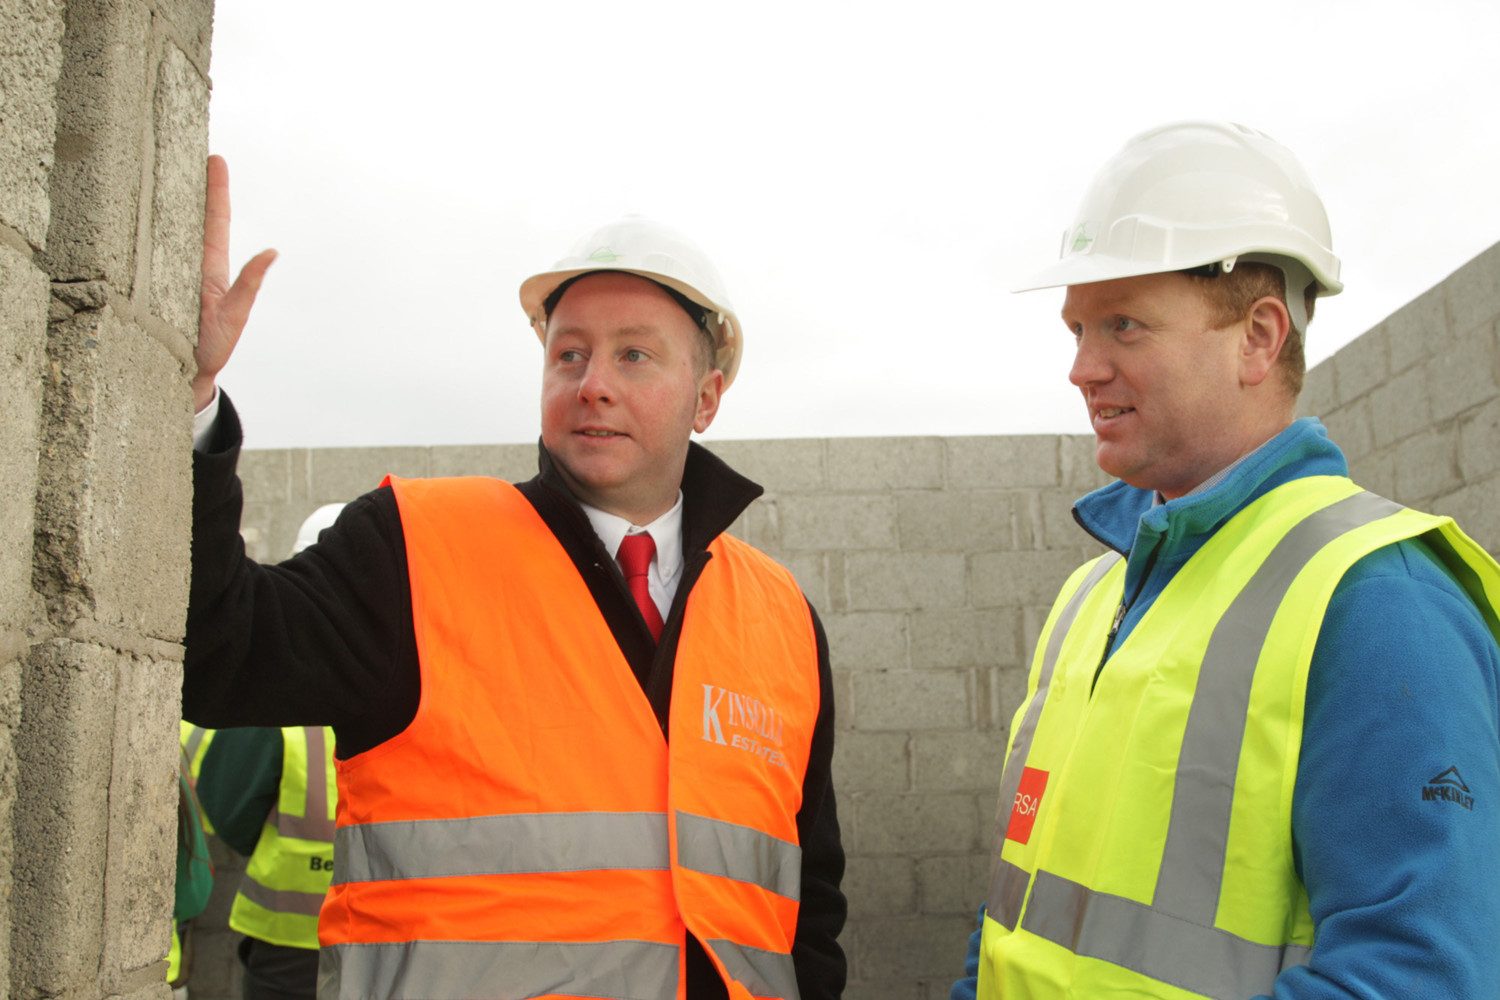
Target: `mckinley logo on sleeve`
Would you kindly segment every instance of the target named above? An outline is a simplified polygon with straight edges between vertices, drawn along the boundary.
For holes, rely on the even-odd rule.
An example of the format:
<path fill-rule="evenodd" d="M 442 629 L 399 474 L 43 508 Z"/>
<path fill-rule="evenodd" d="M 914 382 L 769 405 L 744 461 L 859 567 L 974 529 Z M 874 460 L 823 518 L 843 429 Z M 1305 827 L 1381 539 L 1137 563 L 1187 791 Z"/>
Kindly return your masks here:
<path fill-rule="evenodd" d="M 1467 810 L 1472 811 L 1474 800 L 1469 788 L 1464 782 L 1456 766 L 1451 766 L 1431 779 L 1422 790 L 1423 801 L 1444 801 L 1456 804 Z"/>

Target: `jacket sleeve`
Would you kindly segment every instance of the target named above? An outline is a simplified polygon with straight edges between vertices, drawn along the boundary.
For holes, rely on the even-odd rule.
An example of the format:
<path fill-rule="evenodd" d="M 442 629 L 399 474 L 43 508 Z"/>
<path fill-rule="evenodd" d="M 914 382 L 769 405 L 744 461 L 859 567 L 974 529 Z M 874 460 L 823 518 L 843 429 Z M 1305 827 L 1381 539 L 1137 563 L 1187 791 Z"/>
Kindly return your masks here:
<path fill-rule="evenodd" d="M 820 711 L 816 722 L 804 784 L 802 806 L 796 819 L 802 848 L 801 893 L 798 924 L 793 945 L 792 957 L 802 1000 L 836 1000 L 842 995 L 847 976 L 846 959 L 838 939 L 846 918 L 847 906 L 841 887 L 845 864 L 831 772 L 834 735 L 834 705 L 828 645 L 821 622 L 809 604 L 816 634 L 820 683 Z"/>
<path fill-rule="evenodd" d="M 216 835 L 237 853 L 247 857 L 253 852 L 268 817 L 279 799 L 283 753 L 282 731 L 275 728 L 249 727 L 217 731 L 205 752 L 196 787 L 200 803 Z"/>
<path fill-rule="evenodd" d="M 1333 595 L 1315 651 L 1308 687 L 1301 763 L 1293 797 L 1293 841 L 1315 924 L 1315 943 L 1307 965 L 1285 971 L 1273 986 L 1276 1000 L 1373 1000 L 1437 996 L 1462 1000 L 1494 997 L 1500 971 L 1500 869 L 1492 862 L 1500 836 L 1500 650 L 1477 610 L 1422 542 L 1412 541 L 1378 551 L 1355 565 Z M 1464 792 L 1447 798 L 1427 791 L 1445 781 L 1462 783 Z"/>
<path fill-rule="evenodd" d="M 969 936 L 965 960 L 963 977 L 956 981 L 950 989 L 949 1000 L 975 1000 L 977 993 L 977 979 L 985 911 L 982 905 L 979 910 L 978 924 L 974 932 Z"/>
<path fill-rule="evenodd" d="M 280 565 L 259 565 L 247 557 L 239 531 L 243 495 L 236 468 L 242 437 L 238 418 L 227 396 L 222 396 L 218 423 L 205 451 L 193 454 L 194 487 L 190 592 L 184 658 L 183 717 L 210 728 L 330 724 L 338 729 L 339 756 L 348 757 L 400 731 L 414 714 L 419 685 L 403 537 L 393 495 L 386 488 L 353 500 L 316 544 Z"/>

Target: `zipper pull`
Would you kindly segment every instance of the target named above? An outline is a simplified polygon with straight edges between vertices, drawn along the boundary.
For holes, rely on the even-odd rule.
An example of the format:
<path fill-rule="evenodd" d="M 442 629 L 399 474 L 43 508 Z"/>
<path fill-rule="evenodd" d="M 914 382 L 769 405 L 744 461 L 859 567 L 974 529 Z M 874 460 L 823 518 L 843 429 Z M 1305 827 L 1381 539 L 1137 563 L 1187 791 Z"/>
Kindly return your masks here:
<path fill-rule="evenodd" d="M 1108 635 L 1108 641 L 1111 641 L 1116 637 L 1126 613 L 1126 604 L 1122 601 L 1118 607 L 1113 619 Z"/>

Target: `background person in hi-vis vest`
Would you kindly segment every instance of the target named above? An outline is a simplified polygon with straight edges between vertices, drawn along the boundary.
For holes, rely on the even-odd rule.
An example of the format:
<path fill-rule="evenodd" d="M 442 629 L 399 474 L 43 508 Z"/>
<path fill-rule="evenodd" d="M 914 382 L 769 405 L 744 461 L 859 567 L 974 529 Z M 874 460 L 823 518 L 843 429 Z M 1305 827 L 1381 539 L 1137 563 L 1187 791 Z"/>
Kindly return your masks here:
<path fill-rule="evenodd" d="M 249 861 L 231 905 L 229 927 L 243 936 L 237 952 L 243 967 L 242 996 L 247 1000 L 310 1000 L 316 995 L 318 955 L 317 920 L 332 877 L 335 804 L 334 735 L 328 727 L 245 727 L 216 731 L 196 772 L 198 796 L 218 838 Z M 295 555 L 315 543 L 321 531 L 331 526 L 344 504 L 326 504 L 313 511 L 300 526 L 291 554 Z"/>
<path fill-rule="evenodd" d="M 1039 636 L 1026 697 L 1014 718 L 1002 778 L 993 875 L 957 998 L 1188 998 L 1314 1000 L 1500 997 L 1500 746 L 1496 632 L 1500 568 L 1449 520 L 1404 509 L 1349 482 L 1344 457 L 1316 419 L 1293 420 L 1304 369 L 1302 342 L 1315 297 L 1341 290 L 1326 212 L 1291 152 L 1258 131 L 1226 123 L 1184 122 L 1135 136 L 1098 174 L 1063 242 L 1061 258 L 1025 288 L 1067 287 L 1061 315 L 1077 346 L 1069 380 L 1081 390 L 1096 436 L 1097 463 L 1119 480 L 1077 501 L 1079 526 L 1111 550 L 1069 578 Z"/>
<path fill-rule="evenodd" d="M 542 347 L 540 475 L 516 486 L 489 478 L 389 480 L 349 504 L 316 545 L 276 567 L 249 562 L 238 536 L 240 418 L 214 385 L 241 332 L 272 253 L 258 255 L 229 283 L 227 171 L 210 159 L 203 296 L 197 357 L 192 572 L 183 693 L 185 717 L 206 726 L 331 724 L 337 735 L 338 807 L 334 879 L 320 915 L 320 997 L 838 998 L 844 989 L 842 851 L 830 775 L 834 715 L 826 641 L 816 616 L 787 569 L 723 532 L 762 490 L 689 439 L 709 426 L 739 366 L 743 333 L 716 271 L 695 244 L 657 223 L 630 217 L 585 236 L 561 262 L 521 284 L 521 306 Z"/>

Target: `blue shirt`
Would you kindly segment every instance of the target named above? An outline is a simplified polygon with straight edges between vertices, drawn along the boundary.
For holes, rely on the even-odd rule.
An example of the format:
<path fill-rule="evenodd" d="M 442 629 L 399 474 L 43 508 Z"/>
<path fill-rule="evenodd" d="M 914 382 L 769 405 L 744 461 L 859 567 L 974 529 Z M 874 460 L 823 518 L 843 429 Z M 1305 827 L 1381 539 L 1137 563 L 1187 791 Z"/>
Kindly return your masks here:
<path fill-rule="evenodd" d="M 1272 996 L 1278 1000 L 1442 997 L 1451 1000 L 1494 1000 L 1500 990 L 1500 714 L 1500 648 L 1480 613 L 1431 548 L 1419 538 L 1380 549 L 1356 563 L 1334 591 L 1313 656 L 1306 699 L 1302 752 L 1293 801 L 1293 854 L 1308 894 L 1317 934 L 1309 963 L 1278 976 Z M 1113 646 L 1118 647 L 1184 563 L 1235 513 L 1285 481 L 1315 475 L 1347 475 L 1347 463 L 1317 419 L 1298 420 L 1203 490 L 1160 504 L 1153 493 L 1117 481 L 1078 500 L 1073 515 L 1088 533 L 1126 556 L 1126 612 Z M 983 920 L 971 940 L 965 977 L 953 986 L 952 1000 L 974 997 Z M 1422 793 L 1452 767 L 1468 789 L 1466 800 Z"/>

